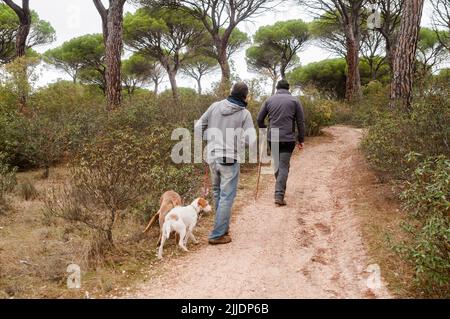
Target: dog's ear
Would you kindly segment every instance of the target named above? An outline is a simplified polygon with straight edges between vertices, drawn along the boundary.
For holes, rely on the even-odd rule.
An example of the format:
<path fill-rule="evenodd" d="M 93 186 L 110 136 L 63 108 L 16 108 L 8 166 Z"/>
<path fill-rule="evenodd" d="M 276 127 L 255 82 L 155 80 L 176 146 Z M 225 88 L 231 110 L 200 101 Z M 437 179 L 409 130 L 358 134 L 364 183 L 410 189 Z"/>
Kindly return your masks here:
<path fill-rule="evenodd" d="M 203 208 L 205 208 L 208 204 L 207 200 L 206 200 L 203 198 L 199 198 L 198 203 L 199 206 Z"/>

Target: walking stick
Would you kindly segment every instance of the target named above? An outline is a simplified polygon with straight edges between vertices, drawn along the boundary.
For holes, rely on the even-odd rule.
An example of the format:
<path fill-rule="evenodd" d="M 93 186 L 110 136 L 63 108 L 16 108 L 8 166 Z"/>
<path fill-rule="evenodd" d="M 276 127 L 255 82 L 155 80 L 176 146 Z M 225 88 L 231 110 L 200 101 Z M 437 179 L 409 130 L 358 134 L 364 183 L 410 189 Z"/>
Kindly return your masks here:
<path fill-rule="evenodd" d="M 262 165 L 261 160 L 259 157 L 258 164 L 258 170 L 257 183 L 256 188 L 255 195 L 254 199 L 256 203 L 257 200 L 258 192 L 259 191 L 259 187 L 261 172 L 261 167 Z"/>

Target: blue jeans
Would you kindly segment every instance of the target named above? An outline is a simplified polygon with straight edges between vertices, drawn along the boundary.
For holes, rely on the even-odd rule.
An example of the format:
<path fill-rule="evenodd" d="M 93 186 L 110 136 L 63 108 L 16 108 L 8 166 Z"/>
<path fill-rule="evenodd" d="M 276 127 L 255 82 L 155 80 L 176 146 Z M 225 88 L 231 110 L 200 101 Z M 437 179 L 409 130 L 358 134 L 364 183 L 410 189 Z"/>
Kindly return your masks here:
<path fill-rule="evenodd" d="M 214 161 L 210 166 L 213 196 L 215 203 L 215 223 L 213 231 L 209 234 L 209 239 L 218 239 L 228 232 L 230 222 L 233 203 L 236 197 L 240 171 L 240 164 L 236 163 L 229 166 L 220 164 L 218 161 Z"/>

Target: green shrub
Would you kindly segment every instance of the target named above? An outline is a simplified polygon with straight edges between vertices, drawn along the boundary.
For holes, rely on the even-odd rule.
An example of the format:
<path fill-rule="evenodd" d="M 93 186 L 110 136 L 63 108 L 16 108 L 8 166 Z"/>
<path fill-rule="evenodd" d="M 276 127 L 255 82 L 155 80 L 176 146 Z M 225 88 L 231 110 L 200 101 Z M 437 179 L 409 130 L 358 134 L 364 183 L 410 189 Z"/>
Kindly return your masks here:
<path fill-rule="evenodd" d="M 27 135 L 27 119 L 18 112 L 19 111 L 9 109 L 5 107 L 6 108 L 0 108 L 0 152 L 4 152 L 5 159 L 9 164 L 20 167 L 25 167 L 29 166 L 29 161 L 27 156 L 31 151 L 29 146 L 26 141 Z"/>
<path fill-rule="evenodd" d="M 5 162 L 5 158 L 6 158 L 5 154 L 0 152 L 0 214 L 6 205 L 4 197 L 5 194 L 12 191 L 16 184 L 16 173 L 17 169 L 12 167 Z"/>
<path fill-rule="evenodd" d="M 178 87 L 178 94 L 180 99 L 192 98 L 197 96 L 197 93 L 194 89 L 186 87 Z M 159 96 L 165 98 L 172 98 L 173 100 L 173 96 L 172 89 L 167 89 L 160 93 Z"/>
<path fill-rule="evenodd" d="M 364 127 L 372 125 L 378 122 L 379 118 L 384 116 L 389 111 L 388 107 L 389 103 L 389 86 L 383 86 L 379 81 L 372 81 L 362 88 L 364 94 L 363 98 L 354 102 L 350 105 L 353 115 L 352 114 L 351 124 Z"/>
<path fill-rule="evenodd" d="M 171 97 L 161 96 L 157 99 L 156 120 L 161 124 L 165 125 L 170 124 L 174 124 L 178 127 L 183 126 L 187 128 L 193 128 L 194 121 L 199 119 L 211 104 L 217 100 L 211 96 L 185 95 L 187 96 L 181 96 L 178 103 L 175 103 Z"/>
<path fill-rule="evenodd" d="M 333 109 L 333 123 L 348 124 L 360 127 L 366 127 L 374 124 L 389 111 L 388 107 L 389 103 L 389 88 L 378 81 L 372 81 L 363 87 L 363 98 L 356 100 L 352 103 L 344 102 L 338 103 L 337 101 Z"/>
<path fill-rule="evenodd" d="M 349 125 L 354 124 L 354 113 L 352 109 L 349 104 L 342 102 L 335 102 L 336 104 L 333 109 L 332 116 L 332 123 L 335 124 L 345 124 Z"/>
<path fill-rule="evenodd" d="M 44 113 L 56 120 L 60 118 L 63 114 L 61 113 L 71 113 L 75 110 L 78 110 L 86 108 L 93 108 L 97 109 L 103 105 L 105 100 L 103 95 L 91 90 L 89 87 L 79 84 L 75 84 L 69 81 L 58 81 L 36 91 L 31 97 L 29 102 L 38 113 Z"/>
<path fill-rule="evenodd" d="M 6 153 L 10 164 L 23 168 L 31 168 L 35 167 L 46 168 L 61 161 L 66 153 L 70 150 L 72 145 L 71 137 L 66 130 L 69 126 L 67 122 L 53 120 L 45 114 L 36 114 L 32 118 L 15 111 L 0 114 L 0 121 L 3 125 L 0 129 L 0 150 Z"/>
<path fill-rule="evenodd" d="M 376 80 L 370 82 L 365 86 L 363 88 L 363 93 L 366 97 L 370 95 L 376 95 L 382 92 L 383 92 L 384 88 L 383 84 L 380 82 Z"/>
<path fill-rule="evenodd" d="M 450 155 L 450 149 L 449 145 L 450 135 L 450 101 L 445 94 L 436 94 L 428 96 L 422 100 L 418 100 L 413 106 L 411 112 L 393 111 L 382 113 L 373 125 L 369 127 L 368 131 L 363 141 L 362 146 L 366 153 L 369 161 L 374 167 L 382 171 L 390 173 L 396 178 L 405 179 L 409 177 L 409 170 L 414 169 L 414 164 L 408 161 L 406 155 L 412 152 L 422 154 L 427 157 L 428 156 Z"/>
<path fill-rule="evenodd" d="M 412 175 L 411 179 L 407 184 L 407 189 L 403 192 L 401 197 L 405 202 L 405 207 L 417 217 L 425 217 L 431 214 L 438 214 L 445 215 L 450 212 L 450 160 L 443 155 L 435 158 L 429 157 L 417 165 L 418 158 L 422 156 L 420 154 L 410 153 L 407 160 L 416 164 L 417 166 Z"/>
<path fill-rule="evenodd" d="M 398 178 L 407 178 L 407 173 L 406 169 L 411 167 L 407 161 L 405 155 L 412 151 L 411 147 L 412 145 L 408 143 L 404 143 L 407 138 L 409 121 L 403 116 L 405 114 L 389 113 L 378 120 L 378 122 L 370 127 L 365 135 L 361 145 L 366 154 L 367 159 L 372 166 L 378 170 L 391 173 Z"/>
<path fill-rule="evenodd" d="M 139 137 L 128 131 L 116 131 L 96 138 L 91 144 L 86 146 L 72 163 L 71 173 L 72 177 L 71 185 L 60 194 L 62 198 L 55 197 L 50 200 L 48 207 L 54 215 L 75 222 L 81 223 L 96 231 L 98 238 L 102 238 L 109 244 L 113 244 L 113 227 L 120 212 L 127 209 L 129 205 L 146 193 L 151 186 L 154 178 L 150 163 L 155 162 L 151 140 Z"/>
<path fill-rule="evenodd" d="M 450 101 L 448 97 L 448 86 L 438 85 L 417 97 L 410 111 L 388 110 L 385 103 L 384 109 L 374 100 L 376 113 L 360 112 L 362 122 L 370 125 L 361 145 L 371 165 L 391 177 L 402 180 L 405 188 L 400 197 L 406 210 L 411 213 L 411 217 L 403 226 L 410 233 L 406 240 L 395 247 L 411 262 L 416 271 L 416 283 L 423 295 L 429 297 L 444 297 L 448 296 L 450 277 L 450 223 L 449 219 L 450 207 L 449 201 L 450 179 L 450 150 L 449 146 L 450 130 Z M 359 103 L 368 103 L 367 99 Z M 369 96 L 377 97 L 371 92 Z"/>
<path fill-rule="evenodd" d="M 11 105 L 9 106 L 25 111 L 28 105 L 27 101 L 33 91 L 33 89 L 38 79 L 38 67 L 41 61 L 37 54 L 31 54 L 31 55 L 19 57 L 4 65 L 1 71 L 2 80 L 3 88 L 7 90 L 9 98 L 14 97 L 16 101 L 15 106 Z"/>
<path fill-rule="evenodd" d="M 8 88 L 4 86 L 0 85 L 0 109 L 7 109 L 11 110 L 16 108 L 17 106 L 17 98 L 12 91 Z"/>
<path fill-rule="evenodd" d="M 185 127 L 193 130 L 194 121 L 199 119 L 203 113 L 215 100 L 210 96 L 189 96 L 181 96 L 178 101 L 174 101 L 171 96 L 161 95 L 155 98 L 148 99 L 141 95 L 133 96 L 126 101 L 124 106 L 113 113 L 109 115 L 104 129 L 120 129 L 129 128 L 138 132 L 171 129 L 177 127 Z"/>
<path fill-rule="evenodd" d="M 315 86 L 321 94 L 326 97 L 341 100 L 345 99 L 347 74 L 347 64 L 344 58 L 338 58 L 336 59 L 328 59 L 298 67 L 292 70 L 288 75 L 289 82 L 294 85 L 306 86 L 311 85 Z M 368 61 L 366 59 L 362 58 L 359 65 L 361 81 L 362 84 L 365 85 L 371 82 L 373 78 Z M 377 73 L 377 79 L 382 83 L 386 84 L 390 82 L 389 72 L 389 68 L 387 64 L 383 62 Z"/>
<path fill-rule="evenodd" d="M 306 136 L 315 136 L 320 134 L 320 130 L 325 126 L 332 124 L 333 114 L 333 110 L 336 106 L 338 102 L 335 102 L 330 100 L 307 98 L 309 97 L 301 97 L 305 118 Z"/>
<path fill-rule="evenodd" d="M 108 118 L 106 127 L 113 131 L 128 129 L 147 140 L 150 157 L 149 166 L 155 181 L 149 184 L 143 200 L 136 203 L 133 208 L 134 214 L 141 222 L 146 221 L 148 217 L 158 211 L 160 195 L 164 192 L 171 189 L 175 190 L 184 198 L 193 198 L 197 193 L 201 180 L 196 180 L 186 183 L 186 179 L 201 172 L 202 167 L 192 164 L 177 165 L 173 163 L 170 156 L 172 148 L 178 141 L 171 141 L 172 130 L 179 127 L 184 127 L 192 131 L 194 123 L 210 105 L 213 101 L 212 97 L 205 96 L 192 98 L 188 97 L 181 97 L 179 102 L 175 103 L 171 97 L 159 97 L 150 101 L 142 100 L 137 102 L 133 99 L 132 104 L 117 111 Z"/>
<path fill-rule="evenodd" d="M 118 130 L 127 128 L 139 132 L 147 131 L 151 128 L 155 128 L 159 126 L 156 119 L 158 111 L 157 108 L 157 103 L 156 99 L 148 100 L 136 99 L 133 95 L 133 100 L 129 102 L 130 104 L 115 111 L 108 118 L 104 129 L 111 130 Z"/>
<path fill-rule="evenodd" d="M 160 127 L 155 127 L 154 131 L 136 132 L 131 129 L 115 130 L 108 132 L 104 132 L 93 139 L 92 143 L 85 146 L 71 164 L 71 178 L 70 183 L 61 189 L 55 189 L 49 195 L 46 201 L 45 215 L 60 218 L 81 225 L 92 231 L 94 239 L 90 256 L 94 261 L 113 245 L 113 237 L 114 227 L 119 217 L 124 218 L 136 215 L 142 222 L 149 215 L 157 211 L 160 194 L 169 189 L 174 189 L 183 196 L 190 196 L 198 191 L 198 182 L 185 183 L 188 178 L 195 175 L 195 165 L 184 165 L 180 167 L 172 163 L 170 157 L 171 144 L 170 135 L 170 130 Z"/>
<path fill-rule="evenodd" d="M 88 87 L 66 81 L 60 81 L 39 90 L 33 95 L 30 101 L 36 111 L 36 115 L 33 121 L 36 127 L 31 135 L 38 142 L 37 144 L 48 148 L 50 146 L 38 140 L 41 138 L 51 140 L 56 144 L 63 144 L 57 146 L 63 152 L 76 152 L 87 143 L 101 130 L 104 125 L 107 115 L 104 109 L 104 96 L 93 91 Z M 52 134 L 47 131 L 45 127 L 51 128 Z M 60 161 L 59 156 L 55 156 L 55 161 Z"/>
<path fill-rule="evenodd" d="M 17 111 L 17 107 L 0 106 L 0 149 L 7 154 L 9 163 L 22 168 L 40 167 L 47 168 L 51 165 L 60 162 L 69 152 L 75 152 L 79 149 L 101 130 L 105 122 L 106 115 L 103 109 L 103 98 L 96 95 L 87 88 L 66 81 L 62 81 L 40 89 L 30 97 L 28 103 L 33 115 L 29 116 Z"/>
<path fill-rule="evenodd" d="M 412 221 L 406 225 L 405 229 L 409 230 L 412 239 L 398 246 L 399 251 L 403 252 L 416 269 L 416 282 L 426 296 L 435 297 L 447 297 L 450 288 L 450 161 L 445 155 L 434 158 L 427 158 L 417 165 L 405 190 L 401 195 L 405 207 L 412 215 Z M 410 161 L 417 163 L 417 153 L 410 156 Z"/>

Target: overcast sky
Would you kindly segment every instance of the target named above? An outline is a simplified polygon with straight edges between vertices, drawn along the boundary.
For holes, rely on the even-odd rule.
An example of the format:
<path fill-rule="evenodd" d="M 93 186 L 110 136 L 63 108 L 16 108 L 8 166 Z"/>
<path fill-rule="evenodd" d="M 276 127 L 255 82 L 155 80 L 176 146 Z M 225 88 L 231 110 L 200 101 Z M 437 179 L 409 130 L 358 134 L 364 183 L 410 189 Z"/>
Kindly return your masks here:
<path fill-rule="evenodd" d="M 49 21 L 56 30 L 57 40 L 49 46 L 43 46 L 36 48 L 37 51 L 43 52 L 50 48 L 55 47 L 72 38 L 91 33 L 101 33 L 101 19 L 93 4 L 92 0 L 32 0 L 30 5 L 39 15 L 41 19 Z M 242 23 L 239 28 L 252 36 L 260 26 L 271 24 L 279 21 L 299 18 L 309 22 L 313 19 L 300 7 L 293 2 L 291 5 L 285 5 L 246 22 Z M 310 45 L 299 54 L 302 65 L 332 57 L 330 53 L 312 45 Z M 253 78 L 257 75 L 248 72 L 245 60 L 245 48 L 232 57 L 237 72 L 242 79 L 248 79 Z M 39 85 L 44 85 L 47 83 L 53 82 L 60 78 L 69 79 L 64 73 L 48 67 L 42 70 Z M 220 79 L 220 73 L 218 72 L 204 79 L 203 88 L 208 89 L 209 84 Z M 431 11 L 427 3 L 424 14 L 422 24 L 425 26 L 430 26 Z M 182 77 L 180 73 L 178 77 L 179 86 L 186 86 L 195 88 L 195 84 L 191 81 Z M 133 11 L 136 9 L 131 5 L 126 5 L 126 12 Z M 164 81 L 162 89 L 170 88 L 168 81 Z"/>

